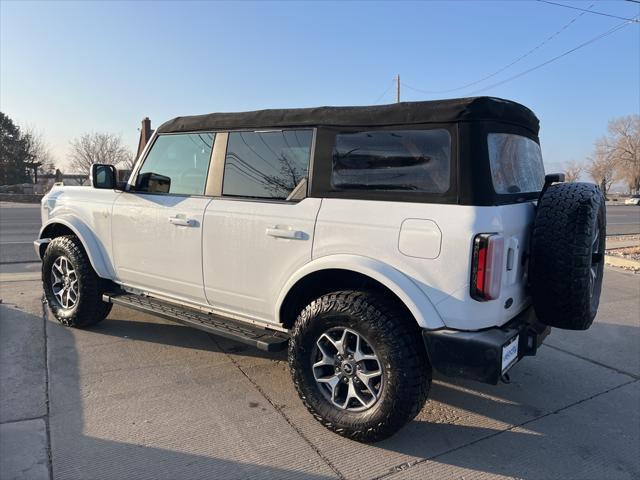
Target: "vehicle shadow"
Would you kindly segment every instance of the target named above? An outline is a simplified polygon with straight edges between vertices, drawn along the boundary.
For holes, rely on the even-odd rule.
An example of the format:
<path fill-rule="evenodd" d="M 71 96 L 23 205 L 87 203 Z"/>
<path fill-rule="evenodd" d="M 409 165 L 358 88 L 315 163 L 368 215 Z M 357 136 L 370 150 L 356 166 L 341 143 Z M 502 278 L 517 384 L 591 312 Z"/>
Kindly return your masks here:
<path fill-rule="evenodd" d="M 554 441 L 566 444 L 576 443 L 585 463 L 581 465 L 558 457 L 564 453 L 550 450 L 551 442 L 548 431 L 528 422 L 551 414 L 571 401 L 569 393 L 541 391 L 541 387 L 569 390 L 582 388 L 570 364 L 564 367 L 568 370 L 554 383 L 549 383 L 548 370 L 563 354 L 543 346 L 543 355 L 529 359 L 515 372 L 513 385 L 492 386 L 435 376 L 429 402 L 418 417 L 394 437 L 371 446 L 359 444 L 328 433 L 333 448 L 367 452 L 381 452 L 374 461 L 379 462 L 382 468 L 391 469 L 406 461 L 447 465 L 436 470 L 442 477 L 481 472 L 527 479 L 548 478 L 554 468 L 560 468 L 552 476 L 559 478 L 587 478 L 594 462 L 603 462 L 619 473 L 619 478 L 631 478 L 640 473 L 628 457 L 629 446 L 615 456 L 615 447 L 604 448 L 611 458 L 603 458 L 602 454 L 591 449 L 599 443 L 593 432 L 600 420 L 595 419 L 588 437 L 576 442 L 573 432 L 567 432 Z M 50 370 L 65 372 L 54 377 L 50 386 L 52 454 L 55 478 L 307 478 L 316 479 L 333 478 L 325 474 L 310 474 L 289 468 L 286 458 L 280 459 L 278 467 L 240 461 L 253 446 L 239 442 L 226 446 L 218 445 L 213 450 L 228 449 L 225 457 L 181 452 L 182 445 L 177 444 L 173 450 L 147 446 L 148 441 L 136 435 L 137 425 L 119 426 L 126 429 L 125 435 L 138 438 L 135 443 L 107 440 L 88 434 L 84 412 L 90 403 L 78 369 L 79 360 L 74 333 L 49 319 L 47 323 L 48 336 L 59 347 L 49 353 Z M 270 354 L 230 341 L 213 341 L 206 335 L 188 327 L 142 316 L 127 309 L 115 309 L 109 319 L 83 332 L 93 342 L 99 342 L 100 336 L 192 349 L 218 354 L 229 354 L 286 362 L 285 353 Z M 488 439 L 474 454 L 465 454 L 460 447 L 472 445 L 482 439 Z M 222 440 L 213 434 L 210 438 L 195 438 L 194 444 L 217 444 Z M 290 408 L 301 407 L 292 389 L 286 393 Z M 128 415 L 127 411 L 119 411 L 115 396 L 108 415 Z M 169 425 L 180 431 L 179 440 L 185 441 L 184 425 Z M 275 453 L 280 451 L 278 438 L 274 438 L 271 447 Z M 546 461 L 534 460 L 539 451 L 546 451 Z M 589 380 L 599 383 L 607 371 Z M 545 397 L 560 396 L 557 401 L 541 400 Z M 601 422 L 611 421 L 611 416 L 605 416 Z M 176 420 L 166 418 L 167 425 Z M 243 424 L 229 428 L 247 427 Z M 500 442 L 491 442 L 499 436 Z"/>
<path fill-rule="evenodd" d="M 223 341 L 226 348 L 222 349 L 218 344 L 221 342 L 199 341 L 194 341 L 196 336 L 202 338 L 202 332 L 187 326 L 175 323 L 158 323 L 154 321 L 127 320 L 127 309 L 122 308 L 111 314 L 109 319 L 92 327 L 91 331 L 97 334 L 160 344 L 193 349 L 199 349 L 204 351 L 226 353 L 240 353 L 244 356 L 277 360 L 286 360 L 286 351 L 278 352 L 267 352 L 233 341 Z M 186 334 L 193 331 L 193 335 Z"/>
<path fill-rule="evenodd" d="M 54 478 L 75 479 L 174 479 L 178 478 L 201 479 L 219 478 L 232 479 L 301 479 L 322 480 L 336 477 L 331 475 L 288 468 L 287 462 L 264 462 L 264 452 L 255 453 L 255 445 L 238 443 L 226 445 L 224 439 L 212 434 L 206 438 L 200 438 L 193 445 L 185 432 L 185 425 L 168 426 L 165 419 L 157 418 L 158 426 L 174 428 L 181 436 L 180 443 L 164 440 L 174 448 L 159 448 L 148 445 L 154 441 L 140 434 L 141 427 L 134 422 L 123 426 L 122 419 L 131 413 L 119 406 L 116 398 L 108 412 L 98 413 L 91 408 L 91 393 L 86 391 L 86 381 L 80 377 L 78 352 L 76 346 L 78 333 L 93 339 L 99 333 L 133 339 L 141 339 L 160 342 L 159 335 L 181 347 L 193 347 L 185 336 L 167 327 L 182 329 L 188 327 L 154 324 L 155 333 L 149 324 L 119 320 L 108 320 L 90 330 L 73 330 L 59 325 L 49 312 L 45 325 L 48 342 L 49 396 L 49 416 L 51 451 Z M 111 422 L 122 424 L 113 430 L 109 427 L 103 428 L 115 437 L 122 434 L 137 441 L 130 443 L 101 438 L 87 433 L 94 426 L 88 424 L 85 412 L 92 410 L 91 424 L 95 424 L 97 416 L 102 416 L 97 421 L 103 424 Z M 209 454 L 188 453 L 182 450 L 225 452 L 222 457 Z M 42 316 L 27 315 L 22 321 L 43 322 Z M 146 426 L 146 435 L 154 437 L 154 428 Z M 265 449 L 273 448 L 277 452 L 276 438 L 273 446 L 265 445 Z"/>

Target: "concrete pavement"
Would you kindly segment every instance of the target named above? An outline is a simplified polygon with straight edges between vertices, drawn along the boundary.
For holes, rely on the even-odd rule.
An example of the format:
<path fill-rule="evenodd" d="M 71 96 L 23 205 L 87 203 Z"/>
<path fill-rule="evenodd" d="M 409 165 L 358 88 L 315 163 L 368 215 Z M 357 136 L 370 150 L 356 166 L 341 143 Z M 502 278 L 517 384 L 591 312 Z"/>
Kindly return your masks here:
<path fill-rule="evenodd" d="M 324 429 L 307 413 L 292 387 L 284 355 L 262 352 L 127 309 L 115 308 L 107 320 L 88 330 L 63 329 L 41 305 L 38 271 L 18 264 L 0 268 L 0 386 L 0 478 L 48 478 L 50 472 L 55 479 L 186 478 L 354 478 L 561 478 L 565 479 L 638 478 L 640 474 L 640 321 L 637 315 L 640 290 L 640 277 L 607 268 L 603 301 L 597 321 L 588 332 L 553 331 L 538 356 L 524 360 L 512 370 L 512 384 L 492 386 L 435 377 L 429 401 L 416 420 L 391 439 L 375 445 L 364 445 L 339 437 Z"/>
<path fill-rule="evenodd" d="M 88 330 L 63 329 L 42 306 L 39 263 L 27 263 L 35 257 L 31 243 L 40 226 L 38 205 L 0 205 L 0 455 L 0 478 L 46 479 L 195 478 L 506 478 L 640 478 L 640 318 L 640 276 L 606 268 L 602 302 L 596 324 L 587 332 L 554 331 L 538 354 L 513 368 L 511 385 L 490 386 L 435 377 L 429 401 L 416 420 L 391 439 L 375 445 L 361 445 L 328 432 L 306 412 L 292 386 L 284 354 L 270 355 L 194 330 L 122 308 L 115 308 L 107 320 Z M 637 207 L 613 206 L 608 209 L 609 233 L 633 229 Z"/>

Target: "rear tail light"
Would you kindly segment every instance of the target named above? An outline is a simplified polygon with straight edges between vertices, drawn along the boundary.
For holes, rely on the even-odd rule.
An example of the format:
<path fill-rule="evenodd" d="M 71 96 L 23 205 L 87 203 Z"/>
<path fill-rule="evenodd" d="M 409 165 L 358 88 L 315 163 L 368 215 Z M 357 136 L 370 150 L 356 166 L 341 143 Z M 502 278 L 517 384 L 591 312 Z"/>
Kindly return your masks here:
<path fill-rule="evenodd" d="M 482 301 L 497 299 L 500 294 L 502 272 L 504 252 L 504 239 L 502 235 L 496 234 L 479 234 L 474 238 L 471 277 L 471 297 L 477 300 Z"/>

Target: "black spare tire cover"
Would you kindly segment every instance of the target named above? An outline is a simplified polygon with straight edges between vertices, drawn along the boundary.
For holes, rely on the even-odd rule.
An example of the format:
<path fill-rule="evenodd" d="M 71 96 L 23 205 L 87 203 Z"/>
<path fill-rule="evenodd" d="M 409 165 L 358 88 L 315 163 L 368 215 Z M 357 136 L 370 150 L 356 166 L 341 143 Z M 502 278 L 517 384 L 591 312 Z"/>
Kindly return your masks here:
<path fill-rule="evenodd" d="M 561 183 L 550 186 L 539 201 L 532 236 L 530 253 L 529 276 L 534 309 L 540 321 L 554 327 L 573 330 L 585 330 L 589 328 L 595 317 L 599 303 L 603 279 L 605 236 L 606 232 L 605 200 L 599 188 L 590 183 Z"/>

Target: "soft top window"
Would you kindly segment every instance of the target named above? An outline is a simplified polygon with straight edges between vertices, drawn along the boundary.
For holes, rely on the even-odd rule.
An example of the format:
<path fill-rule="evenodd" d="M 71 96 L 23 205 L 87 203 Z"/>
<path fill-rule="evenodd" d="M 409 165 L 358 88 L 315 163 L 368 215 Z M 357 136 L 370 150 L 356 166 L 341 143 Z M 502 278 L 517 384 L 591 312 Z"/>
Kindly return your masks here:
<path fill-rule="evenodd" d="M 374 130 L 337 134 L 333 154 L 331 185 L 336 190 L 393 190 L 416 191 L 428 193 L 443 193 L 448 191 L 450 186 L 451 156 L 451 140 L 449 132 L 444 129 L 418 130 Z"/>
<path fill-rule="evenodd" d="M 181 195 L 203 195 L 206 181 L 210 158 L 215 135 L 211 133 L 198 133 L 196 134 L 183 134 L 161 135 L 154 142 L 138 174 L 135 191 L 154 193 L 165 193 Z"/>
<path fill-rule="evenodd" d="M 514 134 L 504 133 L 489 133 L 488 138 L 488 147 L 493 186 L 496 193 L 501 194 L 513 194 L 539 192 L 543 188 L 545 174 L 541 151 L 539 144 L 530 138 Z"/>
<path fill-rule="evenodd" d="M 305 189 L 295 197 L 306 196 L 306 180 L 308 173 L 313 133 L 309 128 L 302 130 L 295 130 L 243 132 L 233 132 L 229 134 L 225 165 L 222 195 L 230 196 L 284 200 L 289 199 L 293 192 Z"/>

